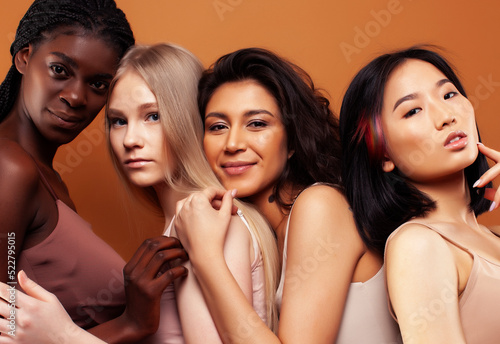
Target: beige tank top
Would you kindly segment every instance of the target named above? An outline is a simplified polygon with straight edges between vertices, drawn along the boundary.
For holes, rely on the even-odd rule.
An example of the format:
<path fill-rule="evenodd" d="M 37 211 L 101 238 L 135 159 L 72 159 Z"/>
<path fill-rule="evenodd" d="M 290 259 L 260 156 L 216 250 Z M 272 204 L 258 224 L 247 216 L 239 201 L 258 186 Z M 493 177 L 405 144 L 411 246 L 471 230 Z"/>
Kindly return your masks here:
<path fill-rule="evenodd" d="M 383 267 L 371 278 L 365 282 L 359 282 L 351 283 L 349 289 L 336 342 L 338 344 L 356 344 L 360 343 L 381 344 L 397 344 L 402 343 L 398 325 L 391 316 L 389 310 L 385 282 L 385 275 Z M 290 216 L 289 216 L 286 229 L 283 253 L 283 258 L 281 278 L 276 295 L 276 302 L 278 309 L 281 309 L 282 300 L 285 277 L 287 254 L 287 244 Z M 293 205 L 290 213 L 293 209 Z"/>
<path fill-rule="evenodd" d="M 468 344 L 496 344 L 500 343 L 500 329 L 498 315 L 500 308 L 500 265 L 489 260 L 473 252 L 448 235 L 446 230 L 447 224 L 443 223 L 425 223 L 414 221 L 410 223 L 418 223 L 436 232 L 449 242 L 461 249 L 469 253 L 473 258 L 473 264 L 470 275 L 464 290 L 459 298 L 459 309 L 462 326 L 465 337 Z M 402 225 L 392 233 L 388 240 L 403 226 Z"/>

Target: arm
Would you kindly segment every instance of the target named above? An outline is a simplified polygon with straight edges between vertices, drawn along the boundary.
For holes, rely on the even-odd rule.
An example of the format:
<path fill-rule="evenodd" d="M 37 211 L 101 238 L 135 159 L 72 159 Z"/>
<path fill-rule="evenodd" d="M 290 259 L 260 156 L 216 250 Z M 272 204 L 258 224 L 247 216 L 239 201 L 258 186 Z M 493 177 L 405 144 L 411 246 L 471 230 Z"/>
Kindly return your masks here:
<path fill-rule="evenodd" d="M 0 281 L 6 282 L 15 280 L 16 272 L 13 268 L 17 262 L 27 234 L 38 212 L 38 206 L 41 202 L 38 196 L 39 179 L 39 175 L 32 159 L 16 144 L 7 140 L 2 140 L 2 144 L 0 147 L 0 254 L 2 258 L 0 260 Z"/>
<path fill-rule="evenodd" d="M 0 319 L 0 344 L 15 343 L 24 343 L 29 344 L 33 343 L 46 344 L 58 343 L 87 344 L 99 344 L 104 342 L 90 334 L 74 324 L 56 297 L 28 278 L 22 270 L 18 277 L 20 286 L 26 291 L 26 295 L 18 290 L 15 294 L 15 315 L 12 314 L 13 307 L 11 307 L 12 296 L 10 286 L 0 282 L 0 315 L 6 319 Z"/>
<path fill-rule="evenodd" d="M 389 298 L 398 319 L 404 342 L 409 343 L 423 343 L 427 344 L 438 343 L 465 343 L 463 332 L 461 327 L 458 302 L 458 274 L 453 254 L 444 239 L 438 234 L 417 224 L 409 224 L 404 227 L 388 242 L 386 252 L 386 267 Z M 430 308 L 437 305 L 440 307 L 440 312 L 430 312 Z"/>
<path fill-rule="evenodd" d="M 332 187 L 321 185 L 307 188 L 296 200 L 290 220 L 284 290 L 280 315 L 279 338 L 284 343 L 333 343 L 337 337 L 348 291 L 358 261 L 364 252 L 364 245 L 358 234 L 351 212 L 343 195 Z"/>
<path fill-rule="evenodd" d="M 176 299 L 184 336 L 186 343 L 199 343 L 203 342 L 214 343 L 222 342 L 220 337 L 217 331 L 197 280 L 194 274 L 189 274 L 185 279 L 179 280 L 176 284 Z M 224 257 L 229 270 L 245 298 L 247 303 L 252 304 L 252 279 L 251 264 L 253 260 L 253 247 L 251 237 L 249 232 L 245 225 L 238 216 L 233 216 L 230 222 L 228 231 L 224 245 Z M 188 261 L 185 266 L 189 269 L 191 264 Z"/>

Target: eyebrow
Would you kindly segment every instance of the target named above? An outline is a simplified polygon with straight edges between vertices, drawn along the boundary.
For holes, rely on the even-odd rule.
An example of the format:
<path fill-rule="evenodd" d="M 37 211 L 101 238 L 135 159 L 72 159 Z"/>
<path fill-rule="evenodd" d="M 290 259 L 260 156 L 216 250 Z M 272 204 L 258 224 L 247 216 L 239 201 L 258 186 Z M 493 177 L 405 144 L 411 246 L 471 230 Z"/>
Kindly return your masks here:
<path fill-rule="evenodd" d="M 248 117 L 259 114 L 267 114 L 273 117 L 275 117 L 272 113 L 266 110 L 262 109 L 255 109 L 257 110 L 252 110 L 246 111 L 243 115 L 243 117 Z M 220 118 L 227 119 L 227 115 L 223 113 L 217 112 L 210 112 L 205 116 L 205 120 L 206 119 L 210 117 Z"/>
<path fill-rule="evenodd" d="M 55 51 L 50 53 L 50 54 L 55 56 L 61 59 L 70 66 L 75 69 L 79 69 L 79 66 L 76 61 L 71 58 L 65 54 L 60 52 Z M 99 73 L 94 76 L 98 78 L 108 79 L 112 79 L 114 75 L 107 73 Z"/>
<path fill-rule="evenodd" d="M 417 93 L 413 93 L 408 95 L 407 95 L 397 100 L 394 106 L 393 111 L 394 112 L 398 106 L 402 103 L 406 101 L 412 100 L 416 98 L 418 94 Z M 438 88 L 442 86 L 447 83 L 452 83 L 450 80 L 445 78 L 446 79 L 442 79 L 437 82 L 435 87 Z"/>
<path fill-rule="evenodd" d="M 154 103 L 146 103 L 142 104 L 139 106 L 139 110 L 146 110 L 153 109 L 157 110 L 158 106 L 156 102 Z M 110 107 L 108 109 L 108 113 L 123 115 L 123 111 Z"/>

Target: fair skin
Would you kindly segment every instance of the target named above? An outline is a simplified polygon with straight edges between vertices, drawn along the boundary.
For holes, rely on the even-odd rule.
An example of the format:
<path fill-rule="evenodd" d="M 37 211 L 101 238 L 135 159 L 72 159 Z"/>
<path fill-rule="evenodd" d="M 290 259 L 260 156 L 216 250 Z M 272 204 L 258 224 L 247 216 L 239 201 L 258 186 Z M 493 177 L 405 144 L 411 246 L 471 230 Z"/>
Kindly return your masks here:
<path fill-rule="evenodd" d="M 496 264 L 500 264 L 500 239 L 484 226 L 478 224 L 476 217 L 469 209 L 469 197 L 463 169 L 473 163 L 479 151 L 496 162 L 500 161 L 500 153 L 477 143 L 478 138 L 473 109 L 470 103 L 440 71 L 429 63 L 418 60 L 408 60 L 394 70 L 386 83 L 382 111 L 382 126 L 387 146 L 387 155 L 383 167 L 387 173 L 397 167 L 407 174 L 408 180 L 436 202 L 437 208 L 420 221 L 440 223 L 448 235 L 469 249 Z M 460 321 L 459 304 L 460 296 L 465 289 L 470 276 L 473 260 L 471 255 L 421 224 L 411 223 L 406 225 L 389 241 L 386 252 L 388 289 L 392 305 L 397 316 L 405 343 L 466 343 Z M 447 293 L 442 312 L 426 317 L 420 312 L 435 300 L 440 300 L 445 289 Z M 481 177 L 477 187 L 483 187 L 498 174 L 498 164 Z M 408 159 L 416 152 L 422 151 L 423 147 L 427 148 L 420 161 Z M 498 199 L 499 195 L 490 193 L 490 197 Z M 425 289 L 421 284 L 425 280 Z"/>
<path fill-rule="evenodd" d="M 164 182 L 165 169 L 174 170 L 176 163 L 164 148 L 168 146 L 168 139 L 164 133 L 156 98 L 144 80 L 134 71 L 128 70 L 118 80 L 109 101 L 108 117 L 111 124 L 109 135 L 112 150 L 132 184 L 142 187 L 153 186 L 158 196 L 166 219 L 166 227 L 168 227 L 175 213 L 176 202 L 184 198 L 190 194 L 173 190 Z M 186 343 L 198 343 L 205 341 L 212 343 L 221 342 L 194 275 L 190 274 L 176 285 L 176 296 L 179 315 Z M 251 263 L 253 259 L 253 247 L 249 231 L 239 217 L 235 216 L 228 221 L 230 229 L 224 243 L 223 251 L 231 272 L 237 282 L 238 286 L 248 302 L 252 302 L 252 288 Z M 187 269 L 191 269 L 189 262 L 184 264 Z"/>
<path fill-rule="evenodd" d="M 22 248 L 31 248 L 39 244 L 52 233 L 58 221 L 58 209 L 53 197 L 41 180 L 40 173 L 44 175 L 60 201 L 73 210 L 76 208 L 61 177 L 53 168 L 53 160 L 59 146 L 71 141 L 92 121 L 102 108 L 106 100 L 108 87 L 117 67 L 119 54 L 99 37 L 74 28 L 75 34 L 68 34 L 68 27 L 63 27 L 46 33 L 49 38 L 38 43 L 36 47 L 30 44 L 15 55 L 14 63 L 22 78 L 18 96 L 10 113 L 0 124 L 0 190 L 0 230 L 6 238 L 8 233 L 16 238 L 16 249 L 12 258 L 18 259 Z M 163 290 L 180 272 L 165 275 L 162 282 L 163 289 L 157 285 L 158 280 L 152 280 L 156 273 L 152 271 L 147 274 L 138 273 L 134 268 L 141 269 L 142 265 L 133 264 L 127 266 L 127 307 L 121 316 L 89 329 L 93 333 L 109 342 L 135 341 L 155 331 L 156 318 L 143 316 L 160 297 Z M 159 239 L 162 243 L 155 248 L 159 251 L 148 251 L 147 255 L 138 254 L 144 264 L 155 257 L 157 252 L 179 244 Z M 0 281 L 14 280 L 15 276 L 8 273 L 8 261 L 3 258 L 0 262 Z M 2 245 L 0 251 L 6 258 L 8 245 Z"/>
<path fill-rule="evenodd" d="M 196 195 L 196 204 L 187 202 L 178 204 L 178 210 L 183 220 L 175 223 L 182 242 L 189 255 L 202 289 L 219 331 L 232 334 L 227 342 L 262 343 L 332 343 L 337 336 L 346 296 L 351 282 L 363 282 L 375 275 L 382 265 L 381 258 L 367 250 L 358 234 L 346 200 L 336 189 L 321 184 L 305 189 L 296 200 L 291 215 L 283 215 L 287 212 L 268 200 L 277 179 L 284 169 L 286 160 L 294 153 L 287 151 L 286 134 L 279 109 L 273 96 L 263 87 L 253 80 L 222 84 L 214 93 L 207 105 L 205 116 L 205 151 L 210 164 L 226 188 L 238 189 L 238 197 L 251 201 L 270 222 L 277 236 L 280 258 L 282 257 L 287 221 L 290 216 L 284 290 L 278 336 L 274 335 L 262 322 L 257 322 L 252 308 L 237 289 L 221 254 L 221 246 L 224 236 L 223 226 L 209 230 L 204 224 L 210 221 L 216 227 L 214 214 L 228 217 L 229 213 L 211 209 L 210 202 L 214 199 L 222 197 L 223 192 L 211 189 Z M 317 265 L 313 271 L 304 269 L 304 262 L 313 259 Z M 287 201 L 293 201 L 292 194 L 296 196 L 299 190 L 286 190 Z M 228 164 L 228 162 L 247 162 L 247 164 Z M 241 328 L 247 329 L 249 333 L 242 333 Z"/>

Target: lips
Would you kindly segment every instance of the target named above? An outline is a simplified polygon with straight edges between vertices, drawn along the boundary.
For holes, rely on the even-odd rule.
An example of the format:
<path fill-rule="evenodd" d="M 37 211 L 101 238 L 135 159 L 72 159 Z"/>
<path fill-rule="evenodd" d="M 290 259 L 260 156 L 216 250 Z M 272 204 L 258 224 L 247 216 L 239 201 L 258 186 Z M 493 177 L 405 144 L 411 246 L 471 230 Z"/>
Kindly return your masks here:
<path fill-rule="evenodd" d="M 245 172 L 255 165 L 255 163 L 251 162 L 238 161 L 234 162 L 227 162 L 221 165 L 221 166 L 226 173 L 230 175 L 236 175 L 241 174 Z"/>
<path fill-rule="evenodd" d="M 463 131 L 459 130 L 457 131 L 451 132 L 447 137 L 444 144 L 445 148 L 454 150 L 456 149 L 460 149 L 464 148 L 467 144 L 468 140 L 467 136 Z"/>
<path fill-rule="evenodd" d="M 151 162 L 151 160 L 140 158 L 134 158 L 132 159 L 128 159 L 124 161 L 124 165 L 129 167 L 130 168 L 140 168 L 146 165 Z"/>
<path fill-rule="evenodd" d="M 48 110 L 48 111 L 55 119 L 58 125 L 59 126 L 68 129 L 73 129 L 78 127 L 83 121 L 82 119 L 78 118 L 72 117 L 64 113 Z"/>

